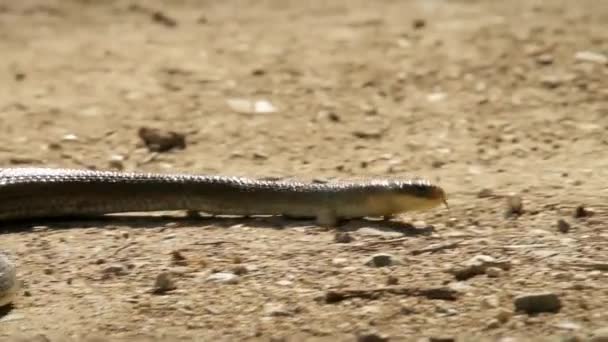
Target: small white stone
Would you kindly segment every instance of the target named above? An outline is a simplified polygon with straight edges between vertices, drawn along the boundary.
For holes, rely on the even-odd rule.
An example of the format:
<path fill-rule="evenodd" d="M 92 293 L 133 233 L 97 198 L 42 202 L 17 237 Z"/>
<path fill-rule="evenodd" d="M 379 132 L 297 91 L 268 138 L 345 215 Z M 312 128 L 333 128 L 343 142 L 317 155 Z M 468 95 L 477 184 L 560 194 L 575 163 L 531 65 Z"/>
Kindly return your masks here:
<path fill-rule="evenodd" d="M 338 258 L 333 258 L 331 261 L 332 265 L 342 267 L 347 265 L 348 264 L 348 260 L 347 258 L 337 257 Z"/>
<path fill-rule="evenodd" d="M 124 165 L 123 163 L 125 159 L 126 158 L 122 155 L 114 154 L 116 155 L 111 155 L 108 162 L 110 167 L 116 169 L 120 170 L 124 169 Z"/>
<path fill-rule="evenodd" d="M 234 111 L 238 113 L 247 114 L 264 114 L 273 113 L 277 111 L 276 107 L 266 100 L 260 100 L 254 101 L 246 99 L 233 98 L 235 99 L 228 99 L 227 102 L 228 106 Z"/>
<path fill-rule="evenodd" d="M 284 280 L 280 280 L 276 282 L 277 285 L 284 286 L 290 286 L 294 283 L 293 282 L 289 280 L 283 279 Z"/>
<path fill-rule="evenodd" d="M 367 227 L 363 227 L 359 229 L 358 228 L 357 233 L 358 235 L 367 236 L 374 236 L 392 238 L 398 238 L 403 236 L 403 234 L 399 232 L 390 231 L 386 231 L 375 228 Z"/>
<path fill-rule="evenodd" d="M 268 113 L 273 113 L 277 111 L 276 107 L 271 103 L 269 101 L 263 100 L 259 100 L 261 101 L 256 101 L 255 104 L 254 109 L 255 113 L 261 113 L 263 114 Z"/>
<path fill-rule="evenodd" d="M 431 93 L 427 95 L 427 101 L 432 102 L 439 102 L 444 100 L 447 96 L 447 94 L 442 92 L 438 92 L 434 93 Z"/>
<path fill-rule="evenodd" d="M 207 277 L 207 281 L 208 281 L 225 284 L 234 284 L 238 283 L 239 279 L 240 278 L 236 275 L 232 273 L 226 272 L 217 272 L 219 273 L 214 273 L 210 275 Z"/>
<path fill-rule="evenodd" d="M 575 59 L 582 62 L 590 62 L 600 64 L 607 64 L 608 62 L 608 57 L 602 54 L 590 51 L 580 51 L 575 54 Z"/>
<path fill-rule="evenodd" d="M 78 141 L 79 139 L 79 137 L 77 135 L 73 134 L 64 134 L 66 135 L 62 136 L 61 140 L 67 142 L 71 142 Z"/>
<path fill-rule="evenodd" d="M 89 117 L 95 117 L 100 115 L 101 114 L 101 110 L 100 108 L 96 106 L 92 106 L 84 109 L 78 113 L 82 116 Z"/>

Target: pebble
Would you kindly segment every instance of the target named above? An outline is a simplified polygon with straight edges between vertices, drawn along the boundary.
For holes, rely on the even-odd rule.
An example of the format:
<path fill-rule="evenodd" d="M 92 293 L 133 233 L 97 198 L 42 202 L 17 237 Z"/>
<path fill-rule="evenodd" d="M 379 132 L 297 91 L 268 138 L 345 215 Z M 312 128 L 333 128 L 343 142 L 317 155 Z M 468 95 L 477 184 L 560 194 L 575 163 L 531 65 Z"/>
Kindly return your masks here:
<path fill-rule="evenodd" d="M 263 152 L 257 151 L 252 154 L 252 158 L 255 160 L 266 160 L 270 157 L 268 155 Z"/>
<path fill-rule="evenodd" d="M 573 214 L 573 217 L 576 218 L 581 218 L 588 217 L 593 215 L 593 212 L 589 210 L 582 205 L 578 205 Z"/>
<path fill-rule="evenodd" d="M 452 282 L 448 284 L 448 288 L 454 291 L 463 293 L 467 293 L 473 291 L 473 287 L 465 282 L 461 281 L 457 281 L 459 282 Z"/>
<path fill-rule="evenodd" d="M 490 296 L 485 297 L 481 300 L 481 304 L 483 308 L 495 308 L 499 306 L 500 302 L 498 296 L 494 295 L 490 295 Z"/>
<path fill-rule="evenodd" d="M 507 197 L 507 201 L 506 206 L 507 206 L 505 215 L 508 217 L 514 216 L 518 216 L 522 214 L 523 214 L 523 201 L 521 197 L 521 196 L 516 195 L 512 195 L 512 196 Z"/>
<path fill-rule="evenodd" d="M 572 280 L 577 281 L 586 281 L 588 278 L 585 274 L 581 273 L 576 273 L 572 278 Z"/>
<path fill-rule="evenodd" d="M 491 330 L 491 329 L 495 329 L 499 327 L 500 327 L 501 323 L 496 319 L 490 319 L 486 325 L 486 329 Z"/>
<path fill-rule="evenodd" d="M 503 270 L 497 267 L 488 267 L 485 271 L 486 275 L 489 277 L 496 278 L 500 276 Z"/>
<path fill-rule="evenodd" d="M 368 130 L 356 130 L 352 132 L 352 135 L 358 138 L 363 139 L 377 139 L 382 137 L 384 132 L 385 131 L 377 129 L 375 130 L 372 129 Z"/>
<path fill-rule="evenodd" d="M 267 114 L 268 113 L 273 113 L 277 112 L 277 108 L 270 102 L 266 100 L 260 100 L 255 102 L 255 113 Z"/>
<path fill-rule="evenodd" d="M 364 263 L 368 266 L 377 267 L 384 267 L 393 265 L 398 264 L 398 263 L 393 256 L 389 254 L 380 253 L 378 254 L 373 255 Z"/>
<path fill-rule="evenodd" d="M 284 304 L 278 303 L 266 303 L 264 306 L 264 313 L 269 316 L 273 316 L 276 317 L 281 316 L 285 317 L 288 316 L 292 316 L 293 314 Z"/>
<path fill-rule="evenodd" d="M 543 65 L 548 65 L 553 64 L 554 60 L 554 59 L 553 55 L 544 53 L 538 56 L 537 55 L 536 61 L 538 64 Z"/>
<path fill-rule="evenodd" d="M 277 112 L 277 108 L 270 102 L 266 100 L 251 100 L 239 98 L 233 98 L 226 101 L 227 104 L 234 112 L 242 114 L 266 114 L 273 113 Z"/>
<path fill-rule="evenodd" d="M 124 275 L 127 273 L 126 268 L 122 265 L 110 265 L 108 266 L 102 270 L 102 273 L 106 275 Z"/>
<path fill-rule="evenodd" d="M 386 284 L 389 286 L 394 285 L 398 285 L 399 281 L 399 278 L 395 276 L 391 275 L 390 274 L 387 278 L 387 280 Z"/>
<path fill-rule="evenodd" d="M 457 340 L 453 337 L 445 336 L 442 336 L 438 337 L 431 337 L 429 338 L 429 342 L 454 342 Z"/>
<path fill-rule="evenodd" d="M 541 78 L 540 83 L 545 87 L 549 89 L 553 89 L 558 87 L 562 84 L 562 80 L 560 77 L 553 75 L 548 75 Z"/>
<path fill-rule="evenodd" d="M 446 99 L 447 95 L 446 93 L 440 92 L 434 92 L 436 93 L 431 93 L 426 96 L 428 102 L 440 102 Z"/>
<path fill-rule="evenodd" d="M 550 292 L 541 292 L 539 293 L 533 293 L 525 294 L 518 296 L 514 299 L 514 304 L 516 311 L 523 311 L 529 314 L 545 312 L 558 312 L 561 308 L 562 304 L 557 294 Z"/>
<path fill-rule="evenodd" d="M 287 286 L 285 287 L 293 285 L 293 282 L 289 280 L 285 279 L 281 280 L 280 280 L 276 282 L 276 284 L 282 286 Z"/>
<path fill-rule="evenodd" d="M 483 188 L 485 189 L 481 189 L 477 194 L 477 197 L 480 198 L 490 198 L 490 197 L 494 196 L 494 194 L 492 190 L 488 188 Z"/>
<path fill-rule="evenodd" d="M 559 219 L 557 222 L 557 230 L 561 233 L 568 233 L 571 227 L 569 223 L 563 219 Z"/>
<path fill-rule="evenodd" d="M 361 106 L 361 109 L 364 113 L 365 114 L 369 116 L 373 116 L 378 114 L 378 109 L 371 105 L 365 105 Z"/>
<path fill-rule="evenodd" d="M 171 251 L 171 256 L 172 260 L 171 261 L 173 265 L 180 266 L 185 266 L 189 263 L 188 262 L 185 256 L 178 250 L 175 250 Z"/>
<path fill-rule="evenodd" d="M 251 75 L 254 76 L 262 76 L 266 74 L 266 70 L 265 70 L 262 68 L 255 68 L 251 71 Z"/>
<path fill-rule="evenodd" d="M 329 112 L 327 116 L 329 120 L 333 121 L 334 122 L 340 122 L 341 120 L 340 116 L 335 112 L 331 111 L 332 112 Z"/>
<path fill-rule="evenodd" d="M 365 236 L 376 237 L 398 238 L 403 236 L 403 234 L 399 232 L 391 231 L 386 231 L 374 228 L 368 227 L 363 227 L 357 230 L 357 234 Z"/>
<path fill-rule="evenodd" d="M 74 142 L 79 140 L 79 137 L 77 135 L 73 134 L 64 134 L 66 135 L 62 136 L 61 141 L 68 142 Z"/>
<path fill-rule="evenodd" d="M 375 333 L 363 333 L 365 334 L 358 335 L 357 338 L 357 342 L 388 342 L 390 339 L 386 336 Z"/>
<path fill-rule="evenodd" d="M 412 27 L 415 29 L 420 29 L 425 27 L 426 25 L 426 21 L 423 19 L 419 18 L 412 20 Z"/>
<path fill-rule="evenodd" d="M 334 237 L 334 241 L 337 243 L 349 243 L 353 241 L 353 237 L 348 233 L 344 232 L 337 232 Z"/>
<path fill-rule="evenodd" d="M 589 342 L 608 342 L 608 327 L 604 327 L 602 328 L 596 329 L 591 335 Z"/>
<path fill-rule="evenodd" d="M 580 330 L 581 329 L 581 325 L 577 323 L 570 321 L 562 321 L 554 324 L 551 326 L 558 328 L 558 329 L 574 331 L 576 330 Z"/>
<path fill-rule="evenodd" d="M 158 294 L 162 294 L 172 290 L 176 289 L 176 286 L 172 276 L 169 272 L 162 272 L 157 275 L 155 280 L 153 289 L 153 293 Z"/>
<path fill-rule="evenodd" d="M 159 11 L 155 11 L 151 13 L 151 19 L 155 22 L 161 25 L 168 27 L 174 27 L 178 25 L 177 21 L 174 19 Z"/>
<path fill-rule="evenodd" d="M 240 279 L 239 278 L 238 276 L 232 273 L 226 272 L 217 272 L 219 273 L 214 273 L 208 276 L 206 280 L 209 281 L 224 284 L 234 284 L 238 283 Z"/>
<path fill-rule="evenodd" d="M 317 118 L 321 120 L 328 120 L 334 122 L 341 122 L 342 120 L 340 116 L 340 115 L 333 111 L 330 111 L 322 110 L 317 113 Z"/>
<path fill-rule="evenodd" d="M 509 336 L 505 336 L 498 339 L 497 342 L 524 342 L 521 339 L 514 337 Z"/>
<path fill-rule="evenodd" d="M 118 170 L 124 170 L 124 166 L 125 156 L 116 154 L 111 156 L 110 157 L 108 161 L 109 167 Z"/>
<path fill-rule="evenodd" d="M 445 161 L 437 160 L 436 160 L 432 162 L 431 167 L 435 168 L 439 168 L 443 167 L 446 163 Z"/>
<path fill-rule="evenodd" d="M 236 275 L 240 276 L 248 273 L 249 271 L 249 269 L 244 265 L 235 265 L 237 266 L 233 267 L 231 271 Z"/>
<path fill-rule="evenodd" d="M 601 270 L 595 270 L 588 273 L 588 277 L 592 279 L 598 279 L 602 277 L 603 273 Z"/>
<path fill-rule="evenodd" d="M 480 275 L 486 273 L 487 269 L 491 267 L 498 268 L 504 271 L 511 269 L 511 262 L 507 260 L 498 260 L 490 256 L 486 255 L 477 255 L 460 265 L 451 268 L 447 271 L 454 275 L 457 280 L 465 280 L 475 276 Z"/>
<path fill-rule="evenodd" d="M 457 316 L 459 313 L 459 311 L 453 308 L 442 306 L 438 306 L 436 309 L 437 313 L 439 313 L 441 317 Z"/>
<path fill-rule="evenodd" d="M 14 74 L 14 77 L 16 81 L 22 81 L 26 78 L 26 74 L 21 72 L 19 72 Z"/>
<path fill-rule="evenodd" d="M 495 318 L 500 322 L 503 323 L 507 323 L 505 322 L 509 321 L 513 314 L 510 310 L 504 309 L 500 309 L 496 314 Z"/>
<path fill-rule="evenodd" d="M 138 135 L 150 152 L 166 152 L 173 149 L 185 149 L 186 147 L 185 135 L 183 134 L 171 131 L 165 131 L 158 129 L 145 127 L 141 127 L 138 131 Z"/>
<path fill-rule="evenodd" d="M 348 263 L 348 259 L 346 258 L 340 257 L 336 257 L 338 258 L 333 258 L 331 262 L 332 265 L 342 267 L 342 266 L 346 266 Z"/>
<path fill-rule="evenodd" d="M 18 157 L 10 157 L 9 159 L 9 163 L 14 165 L 29 164 L 37 164 L 42 163 L 42 161 L 38 159 L 26 157 L 16 156 Z"/>

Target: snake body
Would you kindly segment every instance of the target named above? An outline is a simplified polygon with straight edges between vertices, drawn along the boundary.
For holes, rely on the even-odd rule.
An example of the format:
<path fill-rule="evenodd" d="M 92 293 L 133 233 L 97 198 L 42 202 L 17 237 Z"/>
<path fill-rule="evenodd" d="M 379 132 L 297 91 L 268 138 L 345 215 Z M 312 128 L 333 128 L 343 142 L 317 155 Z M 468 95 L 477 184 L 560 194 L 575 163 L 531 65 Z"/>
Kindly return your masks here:
<path fill-rule="evenodd" d="M 283 180 L 266 180 L 236 177 L 176 174 L 101 171 L 43 168 L 9 168 L 0 170 L 0 221 L 20 219 L 108 214 L 112 213 L 185 210 L 198 211 L 216 215 L 281 215 L 297 217 L 315 218 L 319 225 L 328 226 L 336 224 L 339 219 L 373 216 L 389 216 L 407 211 L 429 209 L 446 202 L 446 195 L 440 187 L 422 179 L 399 180 L 375 179 L 359 182 L 352 181 L 306 182 Z M 0 253 L 0 306 L 10 303 L 16 288 L 15 266 Z"/>

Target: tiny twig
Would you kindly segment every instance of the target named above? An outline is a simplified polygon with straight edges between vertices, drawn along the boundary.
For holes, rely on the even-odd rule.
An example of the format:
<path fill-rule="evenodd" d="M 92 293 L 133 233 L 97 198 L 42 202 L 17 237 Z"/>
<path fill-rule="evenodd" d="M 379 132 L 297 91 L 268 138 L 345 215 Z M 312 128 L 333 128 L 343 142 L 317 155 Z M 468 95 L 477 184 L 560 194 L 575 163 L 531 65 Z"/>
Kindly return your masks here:
<path fill-rule="evenodd" d="M 406 287 L 381 287 L 383 288 L 363 289 L 351 289 L 331 290 L 326 293 L 325 298 L 326 303 L 335 303 L 350 298 L 354 298 L 375 299 L 385 294 L 391 294 L 407 296 L 425 297 L 429 299 L 450 300 L 456 300 L 460 294 L 456 291 L 446 287 L 428 288 Z"/>
<path fill-rule="evenodd" d="M 112 255 L 113 257 L 117 255 L 117 254 L 123 250 L 128 248 L 137 244 L 137 243 L 132 241 L 122 246 L 117 248 L 113 253 Z"/>
<path fill-rule="evenodd" d="M 409 240 L 411 240 L 411 238 L 405 237 L 403 238 L 399 238 L 387 240 L 383 240 L 373 241 L 367 243 L 364 245 L 368 247 L 371 246 L 380 245 L 397 243 Z"/>
<path fill-rule="evenodd" d="M 215 241 L 199 242 L 193 243 L 193 245 L 212 245 L 229 244 L 236 244 L 236 243 L 232 241 L 220 240 L 219 241 Z"/>
<path fill-rule="evenodd" d="M 411 238 L 395 238 L 397 239 L 385 240 L 381 240 L 366 242 L 360 243 L 362 244 L 344 245 L 344 246 L 349 249 L 366 250 L 370 250 L 377 246 L 398 243 L 409 240 Z"/>
<path fill-rule="evenodd" d="M 460 241 L 456 241 L 445 243 L 434 244 L 421 249 L 413 250 L 412 249 L 411 254 L 416 255 L 422 254 L 425 253 L 434 253 L 443 250 L 458 247 L 463 240 L 458 240 Z"/>
<path fill-rule="evenodd" d="M 602 262 L 590 261 L 586 262 L 582 261 L 584 262 L 573 262 L 565 263 L 569 266 L 579 267 L 584 268 L 589 268 L 595 270 L 604 271 L 608 271 L 608 262 Z"/>
<path fill-rule="evenodd" d="M 545 244 L 529 244 L 525 245 L 508 245 L 498 246 L 498 248 L 506 249 L 508 250 L 527 249 L 539 248 L 543 247 L 547 247 L 547 245 Z"/>

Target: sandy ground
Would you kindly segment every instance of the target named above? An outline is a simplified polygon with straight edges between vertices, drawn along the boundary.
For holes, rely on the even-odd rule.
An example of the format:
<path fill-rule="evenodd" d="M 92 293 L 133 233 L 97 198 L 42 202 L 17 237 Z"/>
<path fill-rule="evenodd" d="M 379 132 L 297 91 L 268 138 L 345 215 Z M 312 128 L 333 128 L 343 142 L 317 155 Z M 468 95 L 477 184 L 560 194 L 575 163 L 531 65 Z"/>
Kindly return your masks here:
<path fill-rule="evenodd" d="M 470 341 L 474 336 L 503 341 L 542 340 L 582 341 L 608 327 L 608 205 L 608 62 L 608 1 L 510 1 L 234 1 L 38 1 L 0 2 L 0 164 L 4 167 L 28 165 L 305 178 L 396 177 L 425 176 L 448 191 L 450 208 L 404 215 L 391 222 L 363 220 L 324 230 L 311 223 L 272 218 L 189 219 L 180 214 L 103 220 L 2 224 L 1 247 L 16 261 L 23 286 L 12 307 L 5 308 L 0 319 L 0 338 L 61 341 L 87 338 L 156 340 L 389 341 Z M 152 153 L 137 134 L 142 126 L 185 135 L 186 148 Z M 535 314 L 515 309 L 516 297 L 539 292 L 560 308 Z M 230 108 L 233 99 L 267 100 L 278 109 L 272 113 L 242 113 Z M 161 295 L 152 292 L 158 274 L 168 274 L 176 288 Z M 461 278 L 451 272 L 476 257 L 486 261 Z M 512 194 L 523 199 L 523 212 L 506 217 L 505 210 Z M 415 293 L 439 287 L 456 293 L 451 300 Z M 377 253 L 389 254 L 391 266 L 371 267 L 367 262 Z M 327 293 L 341 292 L 348 298 L 328 304 Z"/>

